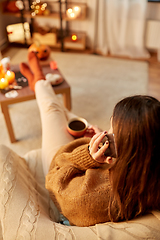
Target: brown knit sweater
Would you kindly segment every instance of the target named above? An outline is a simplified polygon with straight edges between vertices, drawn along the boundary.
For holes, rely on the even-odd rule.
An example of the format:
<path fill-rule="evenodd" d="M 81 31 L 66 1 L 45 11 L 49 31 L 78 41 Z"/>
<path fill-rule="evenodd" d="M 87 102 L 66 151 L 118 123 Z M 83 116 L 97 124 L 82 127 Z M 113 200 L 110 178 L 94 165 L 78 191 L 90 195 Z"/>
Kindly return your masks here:
<path fill-rule="evenodd" d="M 65 217 L 69 220 L 71 224 L 79 226 L 90 226 L 99 223 L 103 223 L 109 221 L 108 212 L 108 206 L 110 195 L 110 190 L 109 171 L 106 164 L 100 164 L 95 161 L 90 155 L 88 149 L 88 145 L 91 138 L 80 138 L 60 148 L 60 149 L 55 156 L 52 161 L 48 175 L 46 177 L 46 187 L 50 194 L 51 198 Z"/>

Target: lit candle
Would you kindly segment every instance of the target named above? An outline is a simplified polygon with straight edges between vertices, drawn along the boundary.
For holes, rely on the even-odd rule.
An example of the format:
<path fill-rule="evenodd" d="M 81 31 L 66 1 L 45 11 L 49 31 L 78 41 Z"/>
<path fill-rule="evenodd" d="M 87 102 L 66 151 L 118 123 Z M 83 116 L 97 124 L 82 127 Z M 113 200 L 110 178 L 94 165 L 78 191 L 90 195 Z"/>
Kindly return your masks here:
<path fill-rule="evenodd" d="M 78 17 L 79 16 L 81 12 L 81 8 L 78 6 L 74 6 L 73 9 L 74 14 L 75 12 L 76 17 Z"/>
<path fill-rule="evenodd" d="M 0 81 L 0 89 L 5 89 L 9 84 L 7 79 L 3 78 L 1 78 Z"/>
<path fill-rule="evenodd" d="M 73 11 L 72 8 L 68 8 L 70 9 L 67 9 L 66 14 L 67 12 L 67 16 L 71 16 L 70 15 L 72 12 Z"/>
<path fill-rule="evenodd" d="M 73 19 L 77 16 L 76 15 L 73 11 L 70 15 L 70 18 Z"/>
<path fill-rule="evenodd" d="M 68 18 L 72 19 L 76 18 L 76 16 L 75 12 L 73 12 L 72 8 L 68 8 L 70 9 L 67 9 L 66 13 L 67 13 Z"/>
<path fill-rule="evenodd" d="M 75 41 L 73 42 L 77 41 L 78 38 L 76 34 L 73 34 L 71 37 L 72 41 Z"/>
<path fill-rule="evenodd" d="M 7 71 L 5 75 L 5 79 L 7 79 L 9 84 L 13 83 L 15 79 L 15 73 L 12 71 Z"/>

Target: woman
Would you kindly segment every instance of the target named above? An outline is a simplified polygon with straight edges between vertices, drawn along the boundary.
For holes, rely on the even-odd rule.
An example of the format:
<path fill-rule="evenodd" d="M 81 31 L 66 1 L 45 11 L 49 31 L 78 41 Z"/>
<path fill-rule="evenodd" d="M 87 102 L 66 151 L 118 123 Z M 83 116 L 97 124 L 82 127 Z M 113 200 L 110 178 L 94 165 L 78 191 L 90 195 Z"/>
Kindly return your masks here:
<path fill-rule="evenodd" d="M 69 134 L 66 129 L 66 125 L 68 120 L 72 114 L 66 111 L 59 102 L 50 84 L 46 81 L 42 80 L 44 77 L 35 54 L 33 52 L 28 54 L 28 59 L 30 68 L 24 63 L 21 64 L 21 71 L 28 79 L 31 89 L 35 91 L 37 102 L 40 110 L 42 123 L 42 158 L 44 170 L 46 177 L 46 186 L 54 203 L 68 220 L 71 224 L 79 226 L 88 226 L 109 221 L 118 221 L 131 219 L 139 215 L 147 213 L 154 209 L 160 209 L 160 155 L 159 151 L 160 147 L 160 142 L 159 138 L 160 134 L 160 104 L 158 100 L 148 96 L 135 96 L 126 98 L 121 101 L 115 106 L 111 120 L 111 127 L 109 132 L 114 133 L 117 157 L 114 159 L 103 155 L 109 146 L 108 140 L 100 149 L 101 140 L 105 137 L 106 132 L 100 132 L 96 127 L 90 127 L 87 134 L 91 137 L 86 137 L 75 140 Z"/>
<path fill-rule="evenodd" d="M 148 96 L 134 96 L 123 99 L 115 106 L 112 119 L 113 131 L 115 135 L 117 154 L 116 162 L 111 170 L 112 188 L 112 195 L 110 201 L 110 215 L 113 220 L 125 219 L 127 220 L 139 215 L 144 214 L 154 209 L 160 209 L 160 136 L 160 105 L 159 101 L 152 97 Z M 111 214 L 115 204 L 118 206 L 118 210 L 116 218 Z"/>

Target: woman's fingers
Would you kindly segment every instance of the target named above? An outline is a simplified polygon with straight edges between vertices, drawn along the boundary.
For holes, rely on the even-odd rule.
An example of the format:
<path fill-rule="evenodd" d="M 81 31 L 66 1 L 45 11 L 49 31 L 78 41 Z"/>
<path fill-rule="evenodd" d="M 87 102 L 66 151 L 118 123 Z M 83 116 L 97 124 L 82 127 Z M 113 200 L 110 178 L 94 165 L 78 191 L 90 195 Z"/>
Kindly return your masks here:
<path fill-rule="evenodd" d="M 103 146 L 102 141 L 104 137 L 106 134 L 106 132 L 101 132 L 103 133 L 99 133 L 95 135 L 94 136 L 92 139 L 91 138 L 89 150 L 91 155 L 97 162 L 104 163 L 106 159 L 106 156 L 104 154 L 109 145 L 109 143 L 107 140 Z"/>
<path fill-rule="evenodd" d="M 105 135 L 103 132 L 101 132 L 94 135 L 93 137 L 91 138 L 91 141 L 90 141 L 90 147 L 92 148 L 94 144 L 95 145 L 96 144 L 97 145 L 97 148 L 100 142 L 102 141 L 98 139 L 100 137 L 100 139 L 103 139 Z M 98 143 L 98 145 L 97 144 Z M 101 137 L 100 136 L 101 136 Z M 99 142 L 99 143 L 98 143 Z"/>

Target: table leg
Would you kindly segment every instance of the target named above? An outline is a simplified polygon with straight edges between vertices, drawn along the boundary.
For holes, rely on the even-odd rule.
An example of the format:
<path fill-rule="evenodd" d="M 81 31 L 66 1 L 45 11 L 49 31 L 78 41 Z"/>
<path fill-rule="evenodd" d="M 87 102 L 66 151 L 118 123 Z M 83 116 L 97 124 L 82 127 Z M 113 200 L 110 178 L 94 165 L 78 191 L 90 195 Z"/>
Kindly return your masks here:
<path fill-rule="evenodd" d="M 71 97 L 70 88 L 68 88 L 68 90 L 67 88 L 63 94 L 63 97 L 64 105 L 70 112 L 71 108 Z"/>
<path fill-rule="evenodd" d="M 5 120 L 6 124 L 10 139 L 11 143 L 17 142 L 16 141 L 12 125 L 8 109 L 8 105 L 4 103 L 1 103 L 1 106 L 2 112 L 4 115 Z"/>

